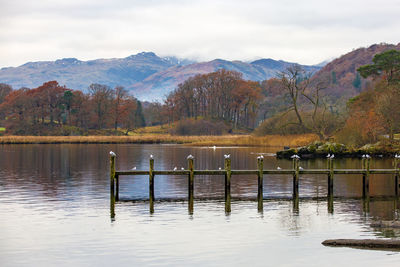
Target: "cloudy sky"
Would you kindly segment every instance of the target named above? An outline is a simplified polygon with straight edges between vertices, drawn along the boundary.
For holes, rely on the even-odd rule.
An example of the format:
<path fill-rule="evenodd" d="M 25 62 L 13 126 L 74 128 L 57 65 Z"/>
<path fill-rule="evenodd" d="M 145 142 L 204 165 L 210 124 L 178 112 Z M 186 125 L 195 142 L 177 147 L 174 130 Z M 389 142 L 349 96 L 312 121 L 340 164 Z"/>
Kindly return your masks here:
<path fill-rule="evenodd" d="M 152 51 L 161 56 L 175 56 L 200 60 L 210 60 L 216 58 L 247 60 L 262 58 L 280 59 L 305 64 L 314 64 L 339 56 L 357 48 L 383 42 L 400 43 L 400 0 L 332 0 L 328 1 L 322 0 L 215 0 L 195 1 L 173 0 L 168 1 L 156 0 L 34 0 L 0 0 L 0 67 L 17 66 L 29 61 L 53 60 L 66 57 L 75 57 L 82 60 L 101 58 L 125 57 L 143 51 Z"/>

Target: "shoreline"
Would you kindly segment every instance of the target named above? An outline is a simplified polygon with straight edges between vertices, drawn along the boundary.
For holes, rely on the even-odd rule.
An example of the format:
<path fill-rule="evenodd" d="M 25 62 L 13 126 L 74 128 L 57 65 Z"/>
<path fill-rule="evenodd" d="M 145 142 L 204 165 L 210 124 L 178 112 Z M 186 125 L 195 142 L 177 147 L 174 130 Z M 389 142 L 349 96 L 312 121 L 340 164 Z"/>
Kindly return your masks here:
<path fill-rule="evenodd" d="M 252 146 L 275 147 L 279 147 L 288 146 L 292 147 L 305 145 L 316 140 L 317 136 L 310 134 L 283 136 L 277 135 L 271 135 L 260 137 L 249 135 L 233 135 L 211 136 L 180 136 L 153 134 L 144 134 L 146 135 L 123 136 L 0 136 L 0 144 L 6 145 L 9 144 L 184 144 L 196 146 Z"/>

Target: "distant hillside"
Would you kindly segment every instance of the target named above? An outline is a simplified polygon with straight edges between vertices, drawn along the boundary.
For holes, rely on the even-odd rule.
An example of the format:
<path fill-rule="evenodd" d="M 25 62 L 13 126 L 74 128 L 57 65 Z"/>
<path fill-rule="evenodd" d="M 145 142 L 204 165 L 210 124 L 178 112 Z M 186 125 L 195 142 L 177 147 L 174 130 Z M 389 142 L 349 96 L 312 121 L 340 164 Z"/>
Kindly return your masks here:
<path fill-rule="evenodd" d="M 400 50 L 400 43 L 396 45 L 388 44 L 376 44 L 366 48 L 360 48 L 346 54 L 332 61 L 326 65 L 313 76 L 312 79 L 318 79 L 324 77 L 329 77 L 331 80 L 331 85 L 329 89 L 329 94 L 330 94 L 337 98 L 341 98 L 345 99 L 349 97 L 352 97 L 358 94 L 363 90 L 364 90 L 369 81 L 360 77 L 357 72 L 357 68 L 363 65 L 372 63 L 374 55 L 390 49 L 395 49 Z"/>
<path fill-rule="evenodd" d="M 117 85 L 128 86 L 142 80 L 155 73 L 166 69 L 175 66 L 193 63 L 193 61 L 185 60 L 182 61 L 173 57 L 160 58 L 151 52 L 144 52 L 124 58 L 104 59 L 99 59 L 87 61 L 81 61 L 75 58 L 66 58 L 54 61 L 30 62 L 18 67 L 1 68 L 0 73 L 0 82 L 10 84 L 15 88 L 26 87 L 33 88 L 38 86 L 49 80 L 56 80 L 61 84 L 73 89 L 85 90 L 91 83 L 96 83 L 105 84 L 113 87 Z"/>
<path fill-rule="evenodd" d="M 247 63 L 240 61 L 230 61 L 219 59 L 215 59 L 215 60 L 207 62 L 196 63 L 183 66 L 177 66 L 169 68 L 163 71 L 158 72 L 148 77 L 142 81 L 132 85 L 129 89 L 136 93 L 138 97 L 146 100 L 159 99 L 166 95 L 178 85 L 190 77 L 200 74 L 204 74 L 216 71 L 220 69 L 233 70 L 243 74 L 243 78 L 247 80 L 260 81 L 275 77 L 278 72 L 295 63 L 293 63 L 282 61 L 278 61 L 271 59 L 262 59 Z M 314 72 L 318 71 L 321 67 L 313 66 L 303 66 L 307 71 Z"/>
<path fill-rule="evenodd" d="M 73 89 L 86 90 L 91 83 L 105 84 L 113 87 L 120 85 L 130 90 L 132 94 L 143 100 L 160 100 L 178 85 L 191 76 L 213 72 L 219 69 L 235 70 L 242 73 L 245 79 L 259 81 L 271 78 L 292 63 L 270 59 L 262 59 L 247 63 L 240 61 L 230 61 L 219 59 L 208 62 L 197 63 L 185 59 L 181 60 L 174 57 L 159 57 L 151 52 L 143 52 L 126 58 L 100 59 L 85 61 L 81 61 L 75 58 L 66 58 L 54 61 L 30 62 L 18 67 L 0 68 L 0 83 L 10 84 L 14 88 L 26 87 L 35 88 L 47 81 L 56 80 L 61 84 Z M 308 70 L 314 72 L 321 68 L 316 66 L 303 66 Z"/>

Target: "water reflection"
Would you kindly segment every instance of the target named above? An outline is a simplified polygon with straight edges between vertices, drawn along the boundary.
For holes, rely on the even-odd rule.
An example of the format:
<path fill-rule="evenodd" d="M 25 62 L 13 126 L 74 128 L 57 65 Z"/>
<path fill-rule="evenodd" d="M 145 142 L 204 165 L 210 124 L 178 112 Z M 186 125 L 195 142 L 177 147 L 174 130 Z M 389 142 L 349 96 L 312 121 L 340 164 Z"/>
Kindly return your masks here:
<path fill-rule="evenodd" d="M 0 169 L 0 246 L 1 266 L 79 265 L 103 265 L 107 264 L 130 265 L 164 264 L 169 265 L 239 265 L 260 264 L 268 252 L 268 264 L 306 266 L 331 262 L 347 264 L 367 263 L 379 265 L 396 264 L 400 258 L 397 254 L 391 257 L 386 254 L 369 254 L 322 247 L 320 242 L 329 238 L 379 238 L 400 237 L 399 229 L 371 227 L 375 221 L 399 220 L 400 200 L 394 196 L 394 177 L 387 175 L 370 175 L 370 197 L 362 198 L 362 175 L 335 175 L 333 195 L 327 199 L 328 183 L 326 175 L 299 175 L 299 197 L 292 199 L 293 175 L 264 175 L 260 195 L 258 175 L 240 175 L 231 177 L 230 198 L 225 199 L 225 176 L 195 176 L 193 194 L 188 196 L 188 176 L 154 176 L 154 202 L 149 203 L 149 176 L 119 176 L 119 201 L 110 197 L 109 150 L 117 152 L 116 170 L 129 170 L 136 166 L 138 170 L 149 170 L 149 155 L 154 154 L 154 170 L 174 169 L 187 166 L 187 155 L 194 154 L 194 169 L 213 169 L 224 168 L 224 154 L 231 154 L 232 169 L 257 169 L 257 155 L 264 154 L 264 169 L 291 168 L 292 161 L 278 160 L 263 148 L 219 148 L 215 149 L 169 145 L 111 145 L 33 145 L 1 146 Z M 357 159 L 336 159 L 333 168 L 361 168 L 361 162 Z M 298 163 L 304 168 L 326 168 L 326 161 L 315 159 Z M 391 168 L 391 160 L 375 159 L 371 162 L 371 168 Z"/>

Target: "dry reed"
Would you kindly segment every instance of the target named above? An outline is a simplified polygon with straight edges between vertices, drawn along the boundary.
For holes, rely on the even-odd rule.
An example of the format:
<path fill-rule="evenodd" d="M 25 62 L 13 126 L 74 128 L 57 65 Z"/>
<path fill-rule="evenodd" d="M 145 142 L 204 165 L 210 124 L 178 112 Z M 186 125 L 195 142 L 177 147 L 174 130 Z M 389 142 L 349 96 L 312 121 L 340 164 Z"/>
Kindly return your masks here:
<path fill-rule="evenodd" d="M 271 135 L 259 137 L 248 135 L 235 135 L 213 136 L 175 136 L 167 134 L 144 134 L 146 135 L 123 136 L 0 136 L 0 144 L 60 144 L 64 143 L 85 144 L 92 144 L 96 143 L 100 144 L 111 143 L 167 143 L 188 144 L 198 146 L 265 146 L 269 147 L 276 146 L 290 146 L 290 147 L 306 145 L 318 139 L 316 135 L 311 134 L 295 135 L 282 136 L 278 135 Z"/>

